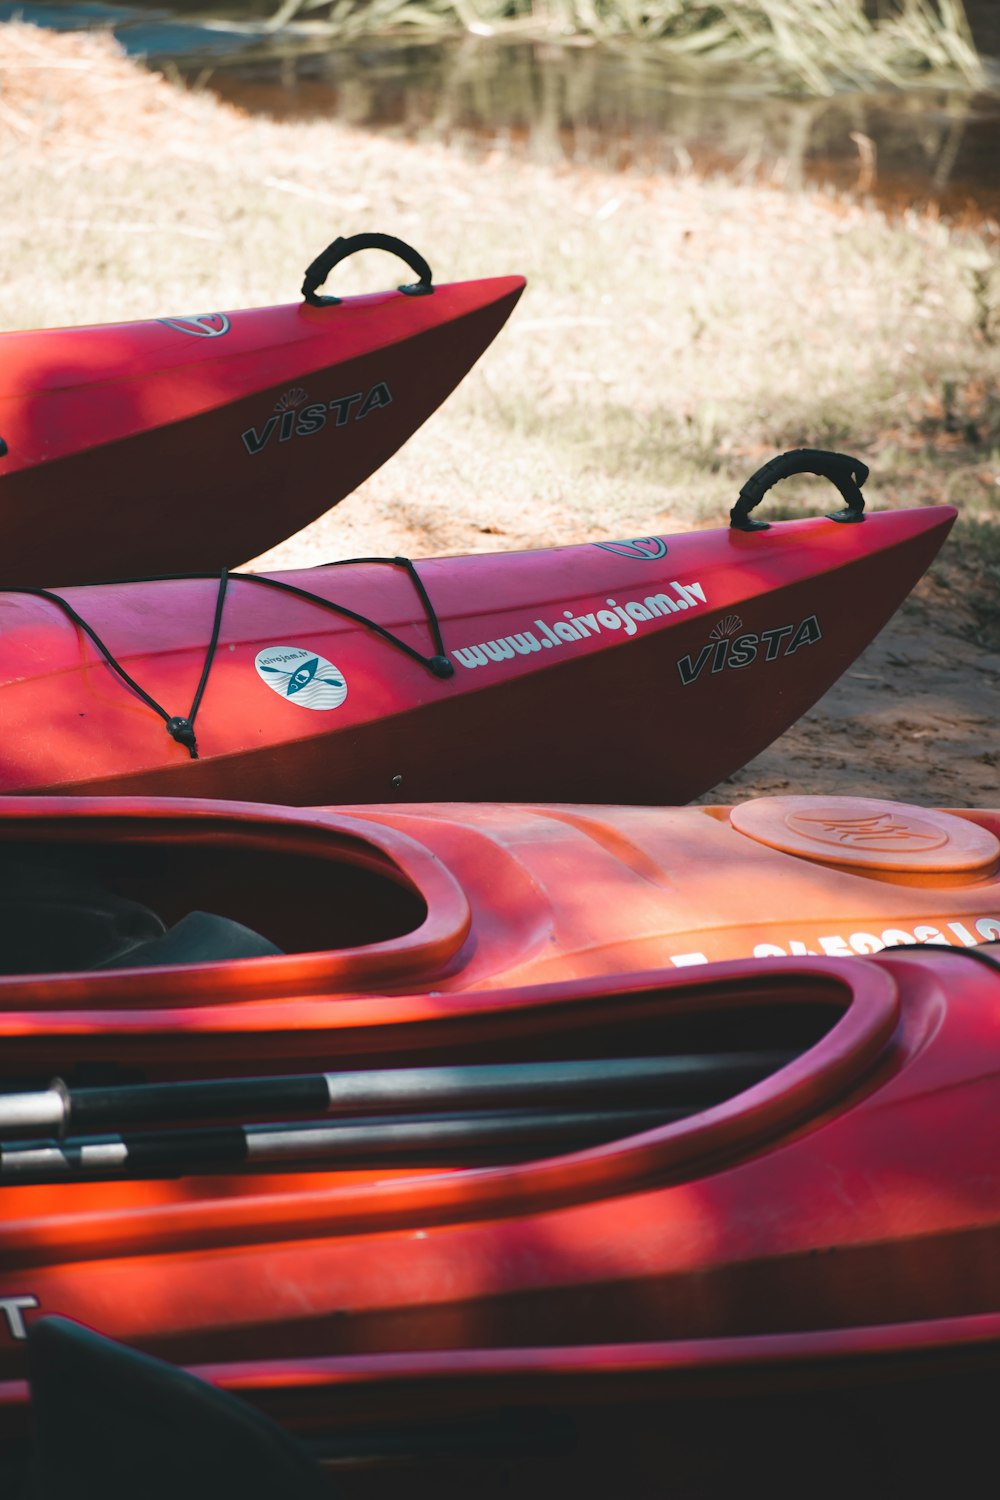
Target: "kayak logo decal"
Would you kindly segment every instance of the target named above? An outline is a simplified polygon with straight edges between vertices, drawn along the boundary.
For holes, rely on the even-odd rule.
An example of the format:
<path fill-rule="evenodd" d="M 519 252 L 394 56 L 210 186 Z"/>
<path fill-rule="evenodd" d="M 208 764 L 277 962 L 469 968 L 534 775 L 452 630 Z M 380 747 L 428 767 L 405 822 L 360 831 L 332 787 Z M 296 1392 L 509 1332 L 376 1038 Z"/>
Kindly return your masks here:
<path fill-rule="evenodd" d="M 306 392 L 301 388 L 292 388 L 279 397 L 274 407 L 275 412 L 282 413 L 299 407 L 307 398 Z"/>
<path fill-rule="evenodd" d="M 9 1336 L 15 1340 L 21 1341 L 26 1340 L 27 1336 L 24 1314 L 26 1310 L 38 1308 L 40 1304 L 37 1297 L 29 1295 L 0 1296 L 0 1306 Z"/>
<path fill-rule="evenodd" d="M 653 561 L 663 558 L 667 553 L 667 545 L 660 537 L 641 537 L 625 540 L 595 543 L 594 545 L 602 549 L 618 555 L 641 560 Z"/>
<path fill-rule="evenodd" d="M 277 694 L 300 707 L 316 710 L 329 710 L 339 707 L 346 699 L 348 690 L 345 675 L 331 663 L 311 650 L 287 646 L 275 646 L 262 649 L 255 658 L 255 667 L 262 680 Z"/>
<path fill-rule="evenodd" d="M 810 813 L 794 812 L 786 815 L 785 822 L 794 831 L 814 842 L 841 848 L 914 853 L 930 852 L 948 843 L 948 834 L 926 821 L 904 815 L 897 811 L 877 813 L 850 818 L 831 810 L 825 814 L 821 811 Z"/>
<path fill-rule="evenodd" d="M 212 338 L 223 336 L 230 330 L 231 324 L 226 314 L 214 313 L 213 314 L 160 319 L 162 324 L 184 334 L 197 337 Z"/>
<path fill-rule="evenodd" d="M 274 404 L 273 411 L 260 428 L 249 427 L 240 434 L 246 452 L 252 457 L 263 451 L 277 432 L 277 443 L 286 443 L 295 438 L 313 435 L 325 429 L 332 412 L 334 426 L 343 428 L 350 420 L 362 421 L 373 412 L 390 405 L 394 397 L 385 382 L 379 382 L 367 391 L 357 391 L 325 401 L 308 403 L 307 393 L 300 387 L 292 388 L 281 395 Z"/>
<path fill-rule="evenodd" d="M 648 595 L 642 600 L 628 600 L 621 604 L 608 597 L 602 607 L 577 613 L 566 608 L 563 620 L 548 621 L 538 618 L 532 622 L 536 630 L 527 629 L 501 638 L 456 648 L 451 653 L 456 662 L 468 669 L 472 669 L 581 641 L 592 637 L 623 631 L 625 637 L 635 636 L 642 624 L 702 605 L 706 602 L 705 590 L 699 582 L 681 583 L 673 580 L 669 586 L 673 594 L 662 591 Z"/>
<path fill-rule="evenodd" d="M 733 613 L 718 621 L 709 634 L 709 639 L 696 656 L 686 655 L 676 663 L 682 686 L 696 682 L 708 665 L 711 674 L 748 667 L 759 658 L 764 662 L 773 662 L 779 658 L 794 655 L 801 647 L 815 644 L 823 638 L 817 617 L 813 614 L 796 624 L 791 623 L 769 628 L 759 632 L 744 632 L 742 619 Z"/>

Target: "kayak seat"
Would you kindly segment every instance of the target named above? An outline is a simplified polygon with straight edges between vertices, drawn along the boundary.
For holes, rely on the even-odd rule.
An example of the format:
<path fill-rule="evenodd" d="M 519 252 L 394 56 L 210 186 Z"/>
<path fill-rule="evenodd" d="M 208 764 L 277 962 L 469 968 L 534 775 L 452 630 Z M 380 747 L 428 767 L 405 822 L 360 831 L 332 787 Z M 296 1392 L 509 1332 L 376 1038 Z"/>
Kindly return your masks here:
<path fill-rule="evenodd" d="M 280 955 L 283 951 L 266 938 L 235 920 L 200 911 L 194 911 L 186 915 L 171 928 L 90 966 L 99 970 L 196 964 Z"/>
<path fill-rule="evenodd" d="M 70 854 L 53 863 L 51 851 L 20 851 L 20 857 L 5 864 L 0 872 L 0 975 L 27 975 L 203 963 L 276 955 L 285 951 L 238 920 L 197 910 L 182 914 L 170 927 L 151 907 L 109 887 Z"/>
<path fill-rule="evenodd" d="M 0 973 L 14 975 L 84 970 L 97 967 L 139 944 L 154 940 L 166 933 L 165 923 L 148 906 L 113 892 L 86 871 L 74 868 L 72 860 L 59 865 L 25 857 L 4 865 L 0 879 Z"/>
<path fill-rule="evenodd" d="M 29 1330 L 28 1355 L 34 1436 L 29 1497 L 41 1500 L 216 1500 L 237 1496 L 242 1500 L 329 1500 L 331 1490 L 318 1467 L 293 1436 L 243 1402 L 184 1371 L 116 1343 L 68 1319 L 47 1316 Z"/>

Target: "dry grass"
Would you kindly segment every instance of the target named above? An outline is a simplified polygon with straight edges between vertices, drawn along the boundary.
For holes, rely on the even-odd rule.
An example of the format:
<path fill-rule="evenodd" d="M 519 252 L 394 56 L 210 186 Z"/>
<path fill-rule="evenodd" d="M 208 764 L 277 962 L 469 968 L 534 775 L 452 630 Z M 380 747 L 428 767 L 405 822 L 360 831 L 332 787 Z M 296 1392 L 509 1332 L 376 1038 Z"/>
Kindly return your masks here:
<path fill-rule="evenodd" d="M 285 565 L 361 551 L 428 552 L 641 534 L 723 519 L 745 475 L 777 449 L 813 444 L 855 451 L 872 464 L 870 502 L 896 505 L 952 497 L 972 516 L 992 514 L 1000 497 L 1000 349 L 986 299 L 996 265 L 987 241 L 921 215 L 890 223 L 876 208 L 826 194 L 675 176 L 656 178 L 516 160 L 498 151 L 479 161 L 445 147 L 372 136 L 332 122 L 281 124 L 253 118 L 143 72 L 105 37 L 48 33 L 13 23 L 0 28 L 0 327 L 12 328 L 123 319 L 296 300 L 304 266 L 334 235 L 378 228 L 407 238 L 427 255 L 440 281 L 521 270 L 530 284 L 510 324 L 453 398 L 391 462 L 327 517 L 268 557 Z M 337 270 L 337 290 L 346 293 L 392 283 L 398 266 L 372 254 Z"/>

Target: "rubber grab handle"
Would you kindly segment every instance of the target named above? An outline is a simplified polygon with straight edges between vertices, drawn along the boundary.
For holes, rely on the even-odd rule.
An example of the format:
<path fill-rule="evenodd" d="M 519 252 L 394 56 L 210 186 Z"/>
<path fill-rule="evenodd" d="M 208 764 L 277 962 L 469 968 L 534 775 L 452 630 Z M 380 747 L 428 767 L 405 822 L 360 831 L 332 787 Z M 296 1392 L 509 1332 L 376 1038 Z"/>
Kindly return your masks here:
<path fill-rule="evenodd" d="M 852 456 L 830 451 L 803 448 L 789 451 L 775 457 L 753 474 L 743 486 L 736 503 L 730 511 L 731 528 L 749 531 L 768 529 L 768 523 L 749 519 L 749 512 L 758 505 L 768 490 L 785 478 L 801 473 L 811 473 L 829 479 L 841 493 L 848 507 L 845 511 L 832 514 L 829 518 L 843 523 L 862 521 L 865 503 L 860 489 L 869 476 L 869 469 L 862 461 Z"/>
<path fill-rule="evenodd" d="M 369 232 L 338 238 L 316 257 L 306 270 L 301 292 L 306 302 L 314 306 L 337 305 L 342 300 L 332 295 L 318 296 L 317 290 L 327 278 L 336 265 L 357 252 L 368 249 L 380 249 L 396 255 L 412 269 L 419 279 L 416 284 L 399 286 L 398 290 L 408 295 L 426 295 L 433 292 L 431 267 L 415 249 L 396 237 L 376 232 Z"/>

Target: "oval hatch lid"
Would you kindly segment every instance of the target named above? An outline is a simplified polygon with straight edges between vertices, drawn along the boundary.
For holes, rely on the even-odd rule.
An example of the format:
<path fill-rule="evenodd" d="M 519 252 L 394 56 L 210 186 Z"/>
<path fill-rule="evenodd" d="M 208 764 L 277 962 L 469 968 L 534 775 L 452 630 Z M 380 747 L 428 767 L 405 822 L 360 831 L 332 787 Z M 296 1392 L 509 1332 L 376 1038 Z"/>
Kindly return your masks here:
<path fill-rule="evenodd" d="M 757 798 L 731 808 L 730 821 L 735 830 L 776 850 L 814 861 L 862 870 L 931 875 L 990 875 L 1000 859 L 1000 842 L 987 828 L 953 814 L 879 799 L 814 795 Z"/>

